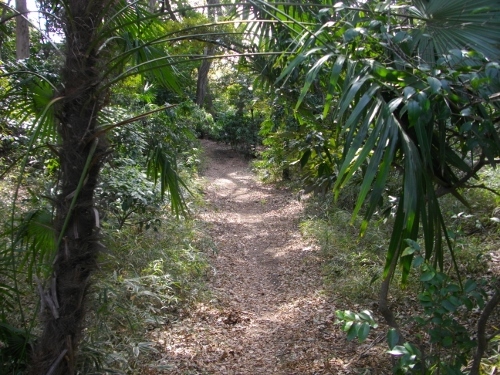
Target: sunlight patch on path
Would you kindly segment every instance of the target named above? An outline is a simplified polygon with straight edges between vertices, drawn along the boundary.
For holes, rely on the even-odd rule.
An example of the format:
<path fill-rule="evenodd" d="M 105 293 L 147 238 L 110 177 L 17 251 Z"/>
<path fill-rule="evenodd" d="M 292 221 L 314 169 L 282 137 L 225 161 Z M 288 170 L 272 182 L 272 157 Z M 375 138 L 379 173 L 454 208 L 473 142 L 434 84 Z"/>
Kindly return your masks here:
<path fill-rule="evenodd" d="M 263 185 L 256 181 L 244 160 L 236 157 L 229 149 L 223 150 L 217 149 L 210 156 L 212 160 L 203 176 L 207 183 L 205 195 L 209 207 L 198 215 L 207 226 L 217 249 L 211 260 L 213 270 L 209 282 L 213 295 L 211 300 L 200 304 L 180 321 L 173 323 L 167 330 L 157 333 L 157 339 L 164 344 L 164 363 L 170 367 L 169 374 L 285 375 L 347 374 L 336 357 L 335 352 L 349 350 L 343 334 L 334 328 L 334 302 L 322 296 L 321 262 L 315 246 L 301 238 L 298 226 L 302 206 L 290 192 Z M 206 142 L 207 153 L 218 145 Z"/>

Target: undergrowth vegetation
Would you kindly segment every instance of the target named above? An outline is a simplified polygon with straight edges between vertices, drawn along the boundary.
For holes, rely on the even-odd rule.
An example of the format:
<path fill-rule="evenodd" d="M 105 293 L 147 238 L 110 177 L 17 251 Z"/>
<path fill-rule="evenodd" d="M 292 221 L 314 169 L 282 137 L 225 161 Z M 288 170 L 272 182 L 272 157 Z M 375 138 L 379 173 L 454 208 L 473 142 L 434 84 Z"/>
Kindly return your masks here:
<path fill-rule="evenodd" d="M 154 343 L 148 341 L 148 334 L 151 330 L 162 329 L 181 317 L 191 304 L 201 298 L 205 292 L 204 283 L 208 264 L 205 256 L 209 243 L 202 231 L 193 221 L 170 218 L 155 230 L 149 230 L 139 234 L 132 230 L 125 230 L 115 233 L 106 240 L 108 250 L 102 257 L 102 266 L 93 285 L 88 327 L 84 344 L 82 360 L 82 373 L 86 374 L 111 368 L 115 370 L 132 374 L 140 374 L 146 367 L 161 369 Z"/>
<path fill-rule="evenodd" d="M 348 300 L 358 303 L 376 300 L 378 289 L 371 281 L 380 274 L 384 264 L 388 227 L 381 224 L 376 224 L 370 227 L 366 234 L 362 237 L 359 236 L 359 227 L 351 223 L 351 215 L 348 211 L 334 207 L 331 201 L 326 205 L 318 200 L 308 202 L 310 214 L 301 224 L 301 230 L 306 237 L 314 239 L 321 248 L 324 259 L 323 274 L 327 290 Z"/>
<path fill-rule="evenodd" d="M 190 104 L 182 104 L 169 110 L 158 111 L 156 105 L 137 102 L 126 108 L 115 106 L 106 109 L 103 121 L 118 123 L 129 117 L 132 111 L 157 111 L 138 122 L 115 128 L 110 138 L 116 145 L 112 157 L 104 167 L 96 193 L 96 205 L 100 214 L 96 223 L 102 232 L 99 268 L 89 288 L 86 316 L 78 367 L 80 374 L 116 373 L 141 374 L 144 368 L 162 368 L 157 359 L 157 351 L 148 340 L 148 331 L 162 329 L 171 322 L 180 318 L 188 307 L 204 295 L 207 266 L 206 251 L 213 251 L 213 246 L 190 213 L 200 201 L 195 178 L 201 162 L 201 152 L 195 133 L 201 111 Z M 32 347 L 40 333 L 39 312 L 45 302 L 42 281 L 50 276 L 50 266 L 54 258 L 55 240 L 51 202 L 58 193 L 54 183 L 57 160 L 48 151 L 29 161 L 22 179 L 15 178 L 22 173 L 16 168 L 5 171 L 0 187 L 0 215 L 2 219 L 2 241 L 0 245 L 0 288 L 3 296 L 0 300 L 0 374 L 23 373 L 28 365 Z M 173 194 L 162 191 L 162 181 L 155 181 L 155 176 L 147 169 L 151 158 L 151 147 L 159 144 L 168 154 L 165 163 L 175 166 L 185 212 L 175 212 L 172 207 Z M 11 204 L 17 195 L 15 213 Z M 24 144 L 20 144 L 19 155 L 23 153 Z"/>
<path fill-rule="evenodd" d="M 188 217 L 176 218 L 151 186 L 151 195 L 156 203 L 133 201 L 129 203 L 134 215 L 128 215 L 124 225 L 111 216 L 102 223 L 104 235 L 100 266 L 89 292 L 88 311 L 79 361 L 79 374 L 117 373 L 141 374 L 144 368 L 162 368 L 158 361 L 157 351 L 148 339 L 148 332 L 155 329 L 161 329 L 181 317 L 191 304 L 203 297 L 206 292 L 204 284 L 208 265 L 206 254 L 213 251 L 212 243 L 197 222 Z M 40 252 L 32 261 L 15 258 L 14 262 L 4 243 L 0 256 L 1 273 L 0 288 L 13 288 L 11 276 L 15 270 L 18 276 L 15 286 L 20 293 L 19 306 L 13 298 L 1 300 L 0 345 L 1 361 L 0 374 L 23 370 L 30 352 L 21 353 L 25 340 L 33 341 L 39 331 L 37 323 L 39 305 L 32 302 L 38 300 L 38 278 L 43 278 L 45 268 Z M 22 202 L 23 211 L 35 208 L 28 195 Z M 1 202 L 1 215 L 8 217 L 8 206 Z M 27 266 L 34 267 L 36 276 L 30 280 Z M 9 194 L 10 187 L 3 185 L 2 198 Z M 193 183 L 189 183 L 191 191 L 196 192 L 197 188 Z M 131 182 L 143 175 L 138 171 Z M 115 204 L 117 210 L 125 212 L 119 204 Z M 188 201 L 194 202 L 197 198 L 194 194 Z M 139 183 L 134 189 L 143 188 Z M 125 195 L 127 189 L 121 189 Z"/>
<path fill-rule="evenodd" d="M 483 176 L 486 189 L 470 189 L 462 193 L 472 203 L 469 208 L 447 196 L 440 199 L 453 247 L 453 258 L 450 253 L 445 256 L 442 272 L 437 269 L 438 265 L 425 262 L 419 242 L 409 241 L 403 256 L 414 255 L 413 268 L 406 283 L 402 284 L 400 271 L 396 271 L 389 298 L 389 304 L 397 317 L 400 328 L 399 332 L 377 324 L 384 319 L 371 311 L 377 310 L 381 291 L 381 277 L 393 222 L 393 212 L 372 221 L 361 237 L 360 233 L 361 221 L 358 217 L 352 219 L 352 210 L 347 209 L 350 193 L 335 202 L 332 195 L 306 197 L 306 212 L 301 224 L 303 235 L 314 240 L 321 249 L 324 264 L 323 271 L 326 293 L 343 302 L 348 309 L 337 312 L 338 321 L 350 340 L 356 338 L 363 342 L 373 329 L 379 336 L 382 332 L 387 331 L 387 352 L 395 358 L 394 374 L 417 373 L 433 374 L 437 373 L 460 374 L 471 366 L 478 343 L 477 333 L 480 316 L 488 301 L 493 298 L 500 270 L 491 257 L 497 257 L 500 228 L 499 224 L 498 197 L 494 192 L 500 182 L 497 171 L 488 168 Z M 500 363 L 500 358 L 495 337 L 482 361 L 482 372 L 491 373 Z M 500 322 L 497 316 L 492 316 L 486 327 L 491 333 Z M 460 277 L 455 273 L 454 262 L 456 262 Z"/>

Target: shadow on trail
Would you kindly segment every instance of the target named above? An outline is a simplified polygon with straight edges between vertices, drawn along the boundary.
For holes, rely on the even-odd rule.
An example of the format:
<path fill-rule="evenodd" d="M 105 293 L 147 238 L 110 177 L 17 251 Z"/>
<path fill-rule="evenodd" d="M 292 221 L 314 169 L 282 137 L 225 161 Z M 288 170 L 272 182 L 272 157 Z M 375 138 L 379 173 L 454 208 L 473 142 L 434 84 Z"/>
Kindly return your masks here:
<path fill-rule="evenodd" d="M 322 295 L 321 263 L 316 249 L 301 238 L 298 224 L 301 208 L 290 192 L 259 184 L 250 172 L 247 161 L 222 145 L 216 146 L 205 142 L 210 164 L 203 174 L 209 183 L 206 193 L 210 208 L 199 218 L 206 224 L 218 250 L 212 260 L 214 271 L 209 281 L 215 297 L 209 305 L 202 305 L 189 317 L 173 326 L 166 334 L 164 360 L 171 374 L 285 375 L 300 374 L 351 374 L 347 359 L 354 358 L 358 345 L 346 343 L 344 334 L 335 326 L 334 304 Z M 371 375 L 380 373 L 371 368 Z"/>

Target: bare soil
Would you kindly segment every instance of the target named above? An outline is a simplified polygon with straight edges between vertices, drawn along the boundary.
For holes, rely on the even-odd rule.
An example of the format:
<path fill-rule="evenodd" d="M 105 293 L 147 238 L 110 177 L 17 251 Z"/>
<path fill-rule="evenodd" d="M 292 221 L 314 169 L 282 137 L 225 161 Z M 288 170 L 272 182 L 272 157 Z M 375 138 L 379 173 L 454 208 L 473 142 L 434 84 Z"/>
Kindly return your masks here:
<path fill-rule="evenodd" d="M 335 321 L 335 300 L 322 292 L 321 258 L 317 247 L 301 238 L 299 223 L 303 208 L 291 191 L 263 184 L 256 179 L 245 159 L 226 146 L 209 141 L 203 141 L 207 162 L 204 171 L 206 206 L 198 216 L 205 223 L 217 249 L 211 259 L 212 270 L 208 283 L 213 297 L 210 301 L 198 304 L 183 318 L 155 334 L 155 338 L 162 351 L 162 363 L 167 374 L 226 374 L 230 375 L 259 374 L 381 374 L 390 373 L 379 347 L 375 345 L 381 337 L 370 339 L 362 345 L 348 342 Z"/>

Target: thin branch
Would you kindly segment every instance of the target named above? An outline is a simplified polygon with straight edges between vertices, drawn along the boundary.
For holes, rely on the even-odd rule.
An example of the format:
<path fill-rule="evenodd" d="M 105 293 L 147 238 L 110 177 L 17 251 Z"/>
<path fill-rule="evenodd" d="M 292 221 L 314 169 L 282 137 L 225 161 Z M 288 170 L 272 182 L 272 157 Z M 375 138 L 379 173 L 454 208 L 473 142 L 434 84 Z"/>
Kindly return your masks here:
<path fill-rule="evenodd" d="M 500 302 L 500 282 L 497 281 L 496 290 L 494 294 L 484 308 L 478 321 L 477 326 L 477 349 L 474 358 L 470 373 L 470 375 L 480 375 L 480 368 L 481 360 L 484 354 L 487 349 L 489 340 L 486 335 L 486 326 L 489 318 L 497 306 Z"/>
<path fill-rule="evenodd" d="M 471 189 L 472 188 L 478 188 L 486 190 L 498 196 L 500 196 L 500 192 L 492 188 L 485 186 L 485 184 L 481 184 L 479 185 L 465 185 L 464 187 Z"/>
<path fill-rule="evenodd" d="M 471 170 L 464 175 L 459 181 L 452 186 L 440 186 L 436 191 L 436 197 L 438 198 L 443 196 L 454 191 L 459 188 L 465 187 L 466 182 L 476 174 L 480 169 L 486 165 L 485 155 L 482 154 L 479 161 L 472 166 Z"/>
<path fill-rule="evenodd" d="M 98 130 L 94 135 L 93 138 L 97 138 L 106 133 L 110 130 L 121 126 L 126 125 L 139 120 L 148 116 L 152 114 L 166 110 L 174 107 L 178 105 L 176 104 L 168 104 L 157 109 L 143 113 L 137 116 L 135 116 L 109 126 L 101 127 Z"/>

